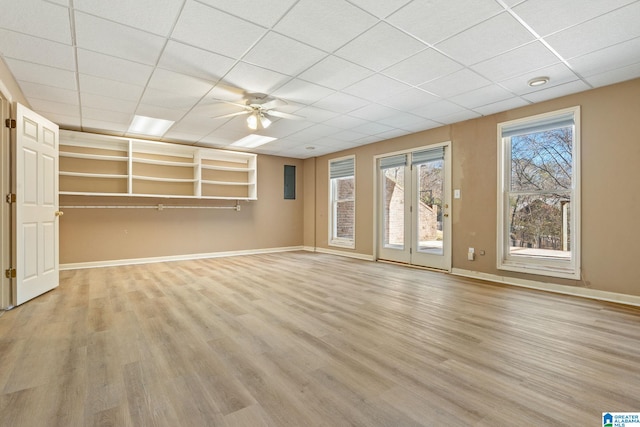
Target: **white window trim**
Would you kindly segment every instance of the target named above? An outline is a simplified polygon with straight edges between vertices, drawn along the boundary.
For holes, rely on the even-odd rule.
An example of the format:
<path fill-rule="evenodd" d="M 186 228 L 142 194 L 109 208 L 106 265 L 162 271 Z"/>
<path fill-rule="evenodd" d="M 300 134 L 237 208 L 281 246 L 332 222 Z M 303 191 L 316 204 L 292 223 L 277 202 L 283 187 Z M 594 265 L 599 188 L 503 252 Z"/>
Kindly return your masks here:
<path fill-rule="evenodd" d="M 351 155 L 328 160 L 328 180 L 329 188 L 328 195 L 329 217 L 328 242 L 328 246 L 338 247 L 348 249 L 355 249 L 356 245 L 355 243 L 356 237 L 355 229 L 356 223 L 356 207 L 355 203 L 356 199 L 356 193 L 357 183 L 355 179 L 356 173 L 356 166 L 355 155 Z M 346 160 L 349 159 L 353 159 L 354 173 L 354 198 L 353 196 L 354 204 L 354 235 L 353 239 L 337 238 L 333 238 L 336 225 L 334 212 L 335 208 L 332 197 L 333 191 L 333 185 L 331 177 L 331 163 L 337 161 Z"/>
<path fill-rule="evenodd" d="M 581 276 L 581 193 L 580 148 L 581 144 L 580 125 L 580 106 L 569 108 L 510 121 L 499 123 L 497 127 L 498 168 L 497 207 L 497 269 L 503 270 L 547 276 L 579 280 Z M 572 230 L 571 239 L 572 257 L 571 261 L 537 259 L 533 257 L 518 256 L 517 258 L 509 255 L 508 233 L 506 231 L 505 219 L 508 215 L 505 186 L 509 181 L 507 175 L 511 168 L 507 163 L 507 154 L 502 139 L 502 131 L 503 127 L 520 123 L 535 121 L 566 113 L 573 113 L 574 119 L 574 141 L 572 145 L 573 167 L 571 202 L 572 213 L 570 226 Z"/>

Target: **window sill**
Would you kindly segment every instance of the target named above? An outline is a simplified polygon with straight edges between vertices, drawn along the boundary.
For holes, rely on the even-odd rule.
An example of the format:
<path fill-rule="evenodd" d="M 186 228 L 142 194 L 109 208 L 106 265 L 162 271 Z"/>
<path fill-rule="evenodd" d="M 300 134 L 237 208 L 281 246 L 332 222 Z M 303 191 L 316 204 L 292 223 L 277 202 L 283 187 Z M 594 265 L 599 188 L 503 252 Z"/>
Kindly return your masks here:
<path fill-rule="evenodd" d="M 355 249 L 355 242 L 353 241 L 339 241 L 336 240 L 328 242 L 328 246 L 338 247 L 346 249 Z"/>
<path fill-rule="evenodd" d="M 576 280 L 580 280 L 580 269 L 572 266 L 566 266 L 542 264 L 531 262 L 506 260 L 502 260 L 502 262 L 499 261 L 497 267 L 499 270 L 503 270 L 529 274 L 560 278 Z"/>

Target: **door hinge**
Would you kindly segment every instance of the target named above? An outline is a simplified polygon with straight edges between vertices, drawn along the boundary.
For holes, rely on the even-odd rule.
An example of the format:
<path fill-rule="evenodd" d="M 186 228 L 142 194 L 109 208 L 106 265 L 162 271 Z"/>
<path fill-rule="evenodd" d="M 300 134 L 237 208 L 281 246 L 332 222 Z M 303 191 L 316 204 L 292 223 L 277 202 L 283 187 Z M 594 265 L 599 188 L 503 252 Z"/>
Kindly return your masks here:
<path fill-rule="evenodd" d="M 12 268 L 10 268 L 5 270 L 5 277 L 8 278 L 16 278 L 16 269 Z"/>
<path fill-rule="evenodd" d="M 6 196 L 6 202 L 10 204 L 13 203 L 15 203 L 17 199 L 15 193 L 8 193 Z"/>
<path fill-rule="evenodd" d="M 8 128 L 15 129 L 16 127 L 16 120 L 14 119 L 6 119 L 5 122 L 6 127 Z"/>

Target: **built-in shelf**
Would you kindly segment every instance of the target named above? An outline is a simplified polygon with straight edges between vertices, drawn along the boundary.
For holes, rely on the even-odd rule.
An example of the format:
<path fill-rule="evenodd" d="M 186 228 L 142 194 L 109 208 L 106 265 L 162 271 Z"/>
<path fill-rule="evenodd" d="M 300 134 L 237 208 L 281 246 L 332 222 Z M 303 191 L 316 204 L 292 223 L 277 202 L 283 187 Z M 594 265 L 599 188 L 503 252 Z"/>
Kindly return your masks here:
<path fill-rule="evenodd" d="M 60 131 L 60 194 L 65 195 L 166 197 L 253 200 L 257 199 L 257 158 L 255 154 L 205 148 L 69 131 Z"/>

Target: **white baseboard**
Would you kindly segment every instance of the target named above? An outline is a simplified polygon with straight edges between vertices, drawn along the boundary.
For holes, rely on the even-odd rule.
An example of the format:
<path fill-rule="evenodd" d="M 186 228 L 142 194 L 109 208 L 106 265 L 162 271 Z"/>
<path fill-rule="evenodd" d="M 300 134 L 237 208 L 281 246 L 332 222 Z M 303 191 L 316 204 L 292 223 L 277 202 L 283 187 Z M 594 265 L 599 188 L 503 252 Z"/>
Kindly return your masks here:
<path fill-rule="evenodd" d="M 451 274 L 475 279 L 479 279 L 497 283 L 522 287 L 587 298 L 628 305 L 636 306 L 640 306 L 640 297 L 638 296 L 617 293 L 580 287 L 569 286 L 516 278 L 502 276 L 457 268 L 453 268 Z"/>
<path fill-rule="evenodd" d="M 315 252 L 328 254 L 353 258 L 361 260 L 370 261 L 374 261 L 373 255 L 369 255 L 351 252 L 316 247 L 310 249 Z"/>
<path fill-rule="evenodd" d="M 112 260 L 89 262 L 60 264 L 60 270 L 71 270 L 87 268 L 93 268 L 117 266 L 132 265 L 163 262 L 180 261 L 202 259 L 226 257 L 261 254 L 283 252 L 298 251 L 303 250 L 303 246 L 296 246 L 292 247 L 287 247 L 232 251 L 195 254 L 191 254 L 172 256 L 156 257 L 129 259 Z"/>

